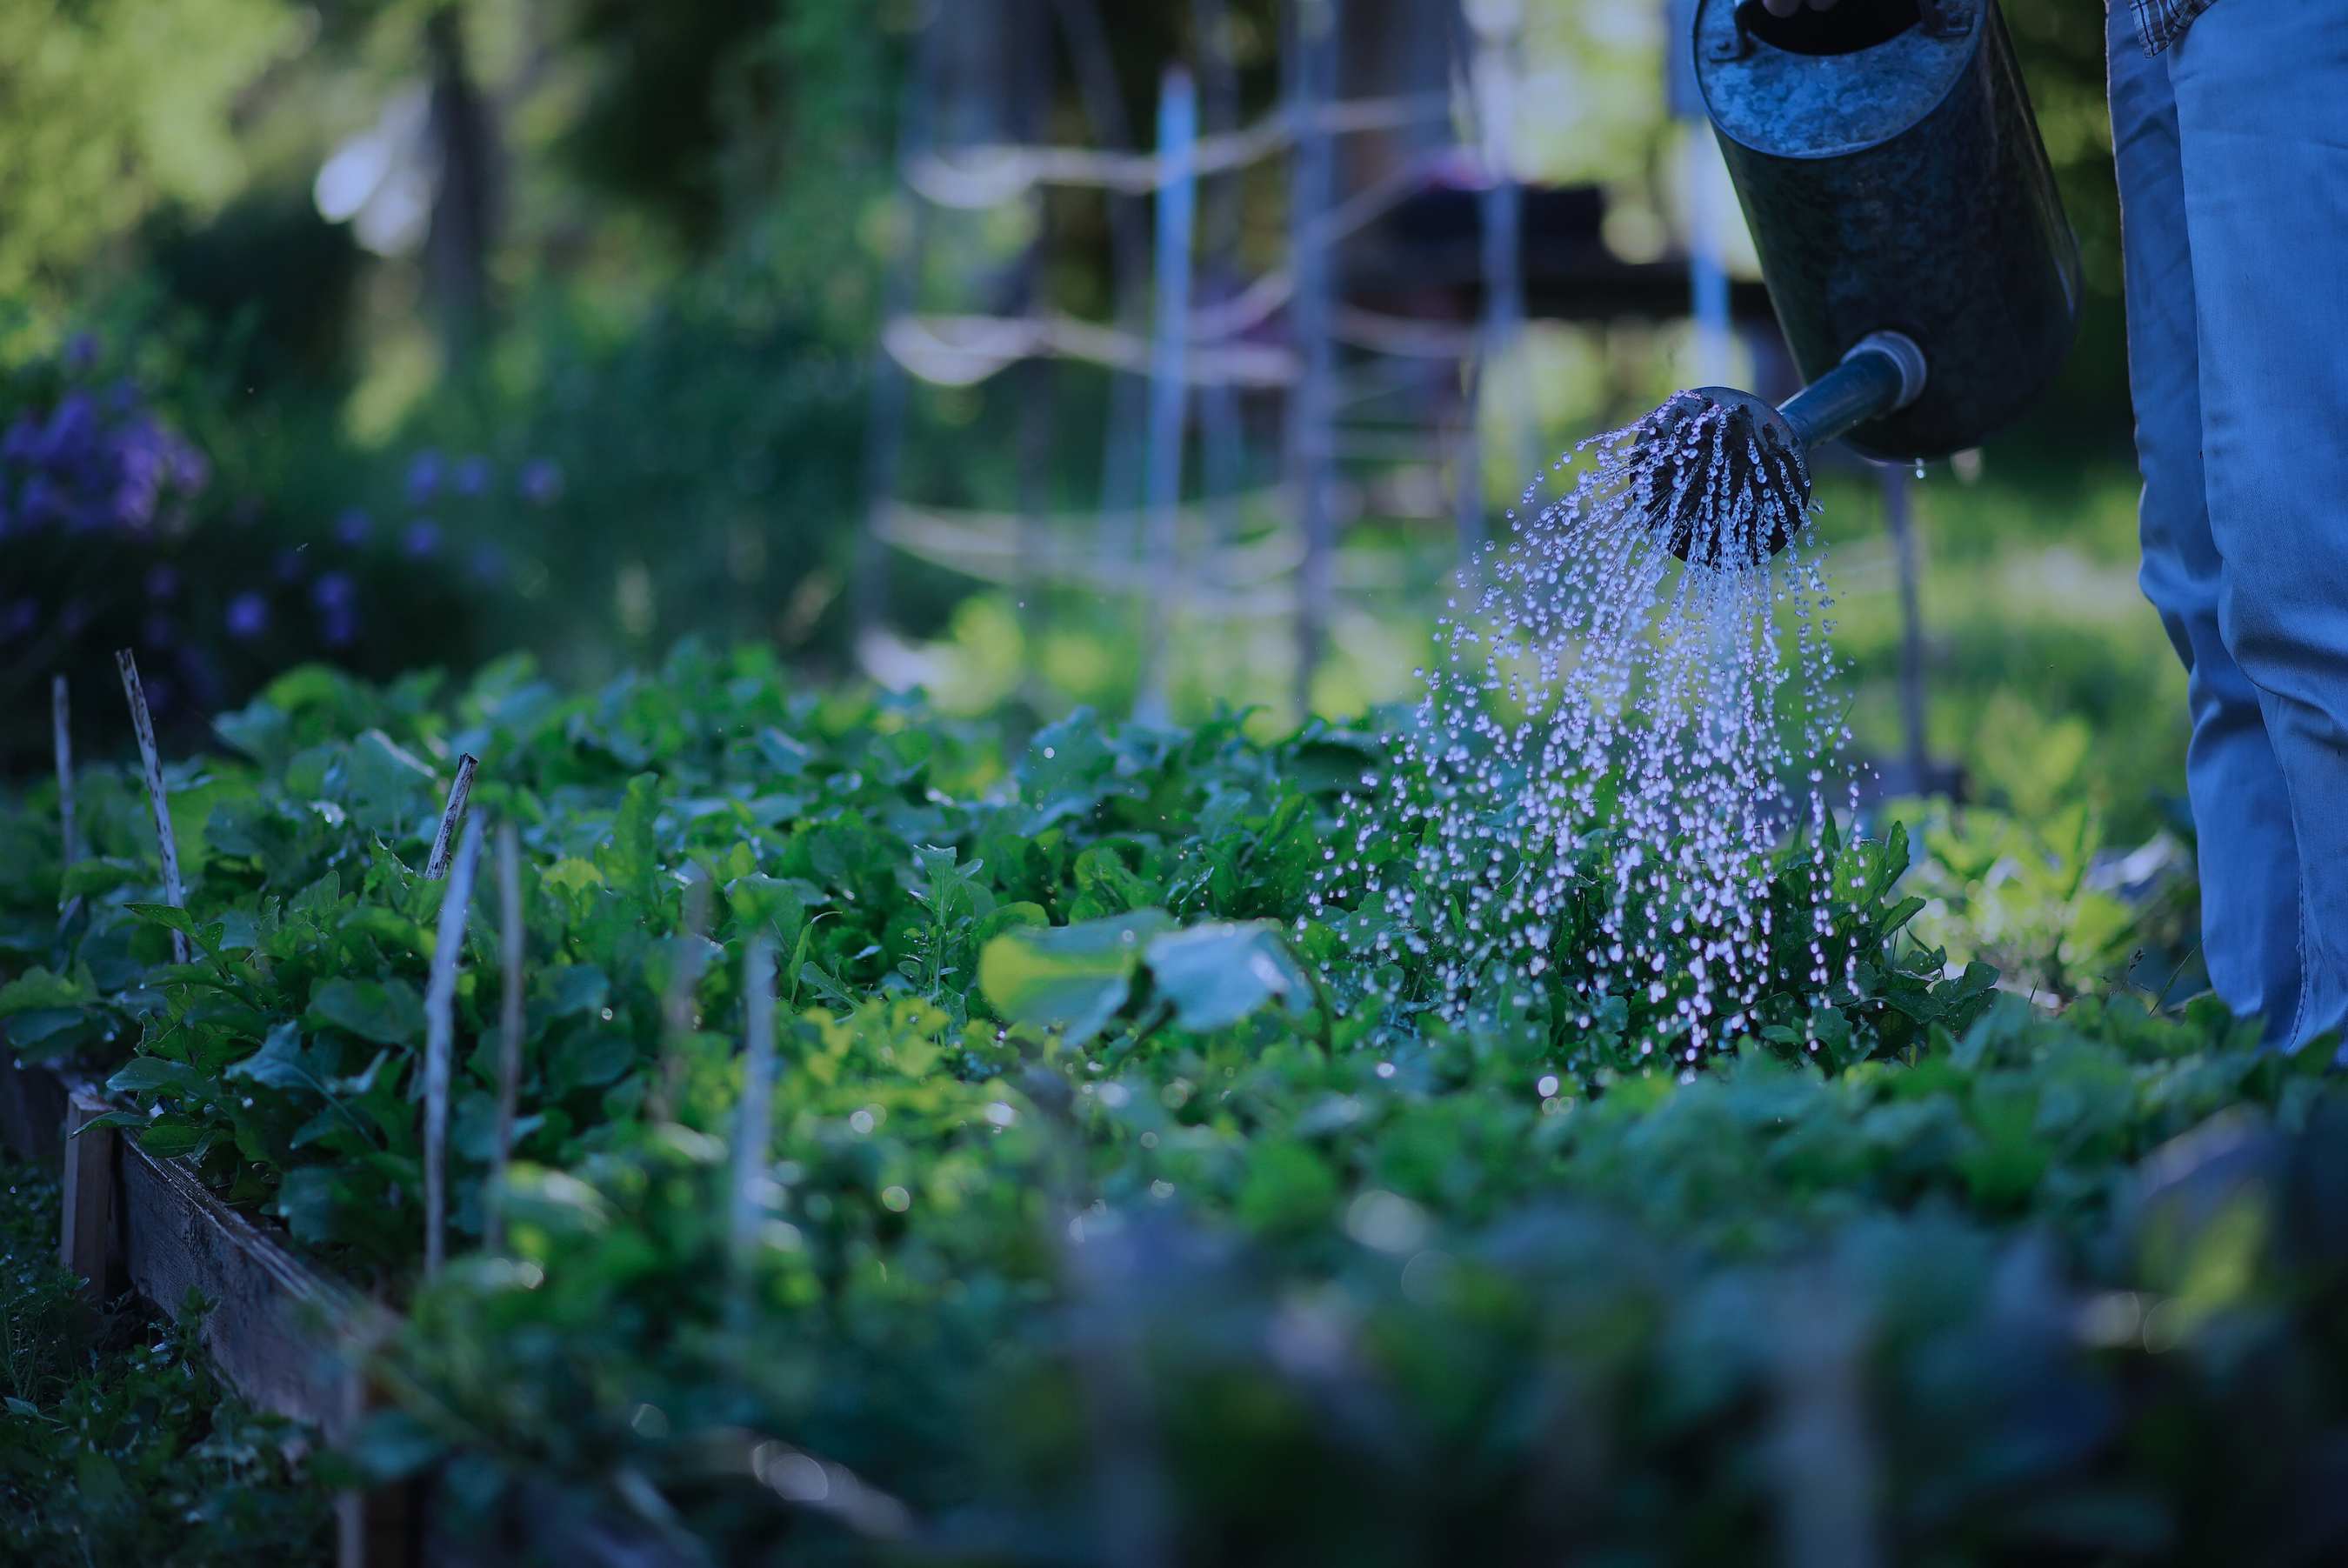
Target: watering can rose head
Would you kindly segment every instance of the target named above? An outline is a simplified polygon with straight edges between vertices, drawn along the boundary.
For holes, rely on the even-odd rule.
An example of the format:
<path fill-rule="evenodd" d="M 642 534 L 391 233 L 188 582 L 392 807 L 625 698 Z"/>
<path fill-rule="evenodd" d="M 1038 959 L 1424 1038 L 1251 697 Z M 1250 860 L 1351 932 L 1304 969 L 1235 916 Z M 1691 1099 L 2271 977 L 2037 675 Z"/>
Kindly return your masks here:
<path fill-rule="evenodd" d="M 1729 571 L 1756 566 L 1786 549 L 1804 524 L 1812 488 L 1804 443 L 1787 417 L 1762 398 L 1729 387 L 1709 387 L 1679 392 L 1632 428 L 1630 456 L 1637 477 L 1632 490 L 1640 515 L 1673 556 L 1697 565 Z"/>

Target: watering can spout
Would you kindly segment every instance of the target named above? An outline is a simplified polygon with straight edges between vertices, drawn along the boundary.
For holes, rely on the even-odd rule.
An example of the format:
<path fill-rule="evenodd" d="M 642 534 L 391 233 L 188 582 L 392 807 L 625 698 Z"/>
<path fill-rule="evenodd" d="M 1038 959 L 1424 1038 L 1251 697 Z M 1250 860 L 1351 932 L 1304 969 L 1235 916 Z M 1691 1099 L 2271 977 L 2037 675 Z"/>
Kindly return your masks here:
<path fill-rule="evenodd" d="M 1923 351 L 1909 337 L 1895 331 L 1877 331 L 1859 340 L 1833 370 L 1799 392 L 1778 409 L 1806 449 L 1838 438 L 1861 423 L 1908 407 L 1924 392 L 1928 368 Z"/>

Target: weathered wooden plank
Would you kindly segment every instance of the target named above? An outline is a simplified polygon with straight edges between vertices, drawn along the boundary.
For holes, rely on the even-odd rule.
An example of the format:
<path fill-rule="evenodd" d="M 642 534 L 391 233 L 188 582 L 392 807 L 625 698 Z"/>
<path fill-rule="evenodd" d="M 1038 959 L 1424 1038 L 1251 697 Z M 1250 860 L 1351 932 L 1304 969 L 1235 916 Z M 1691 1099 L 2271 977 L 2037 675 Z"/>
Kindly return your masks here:
<path fill-rule="evenodd" d="M 150 1303 L 177 1318 L 191 1289 L 219 1304 L 200 1329 L 200 1344 L 222 1380 L 254 1407 L 310 1423 L 335 1440 L 355 1423 L 345 1389 L 345 1341 L 369 1333 L 384 1314 L 346 1288 L 304 1266 L 272 1236 L 221 1202 L 177 1162 L 159 1161 L 126 1142 L 120 1163 L 126 1260 L 132 1284 Z"/>
<path fill-rule="evenodd" d="M 20 1158 L 55 1160 L 62 1142 L 66 1181 L 60 1248 L 65 1264 L 105 1289 L 111 1245 L 134 1290 L 177 1320 L 192 1288 L 215 1305 L 199 1331 L 199 1344 L 221 1381 L 254 1407 L 311 1424 L 330 1444 L 346 1436 L 372 1405 L 364 1375 L 354 1367 L 363 1348 L 382 1343 L 397 1327 L 396 1315 L 300 1262 L 271 1233 L 217 1199 L 185 1165 L 149 1155 L 108 1129 L 72 1137 L 91 1118 L 114 1109 L 97 1086 L 42 1066 L 20 1066 L 0 1043 L 0 1134 Z M 416 1568 L 424 1557 L 417 1487 L 411 1483 L 337 1498 L 337 1568 Z"/>
<path fill-rule="evenodd" d="M 5 1042 L 5 1022 L 0 1020 L 0 1134 L 10 1151 L 22 1161 L 55 1170 L 58 1160 L 66 1099 L 65 1090 L 55 1073 L 40 1066 L 21 1066 Z"/>
<path fill-rule="evenodd" d="M 82 1278 L 84 1297 L 96 1304 L 108 1296 L 108 1243 L 114 1217 L 117 1135 L 111 1127 L 84 1131 L 86 1125 L 112 1109 L 95 1093 L 78 1089 L 68 1095 L 65 1109 L 60 1248 L 60 1263 Z"/>

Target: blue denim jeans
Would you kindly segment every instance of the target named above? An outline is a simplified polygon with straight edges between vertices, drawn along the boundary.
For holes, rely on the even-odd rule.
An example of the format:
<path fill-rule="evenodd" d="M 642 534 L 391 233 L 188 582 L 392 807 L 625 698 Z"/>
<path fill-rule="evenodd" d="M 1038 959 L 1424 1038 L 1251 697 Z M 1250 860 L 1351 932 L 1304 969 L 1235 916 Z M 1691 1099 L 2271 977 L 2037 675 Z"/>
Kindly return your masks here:
<path fill-rule="evenodd" d="M 2130 5 L 2110 7 L 2110 103 L 2121 196 L 2131 384 L 2142 478 L 2140 582 L 2189 674 L 2188 789 L 2199 833 L 2205 959 L 2215 991 L 2238 1014 L 2264 1016 L 2270 1040 L 2293 1048 L 2348 1017 L 2348 6 L 2336 0 L 2219 0 L 2159 57 L 2143 56 Z"/>

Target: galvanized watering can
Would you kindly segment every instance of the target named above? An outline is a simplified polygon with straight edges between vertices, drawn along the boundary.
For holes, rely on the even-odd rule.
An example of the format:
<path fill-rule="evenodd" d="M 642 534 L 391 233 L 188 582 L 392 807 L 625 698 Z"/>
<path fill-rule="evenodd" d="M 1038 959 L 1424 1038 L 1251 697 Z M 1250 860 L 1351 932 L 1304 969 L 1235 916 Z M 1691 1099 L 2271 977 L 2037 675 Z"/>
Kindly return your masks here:
<path fill-rule="evenodd" d="M 1839 436 L 1869 458 L 1930 459 L 1973 446 L 2016 418 L 2050 381 L 2068 350 L 2079 316 L 2079 259 L 1995 0 L 1842 0 L 1831 9 L 1775 18 L 1756 0 L 1699 0 L 1692 42 L 1696 79 L 1752 232 L 1777 316 L 1807 388 L 1780 409 L 1734 387 L 1699 388 L 1699 396 L 1743 420 L 1807 500 L 1807 449 Z M 1754 553 L 1772 553 L 1786 542 L 1766 530 Z"/>

